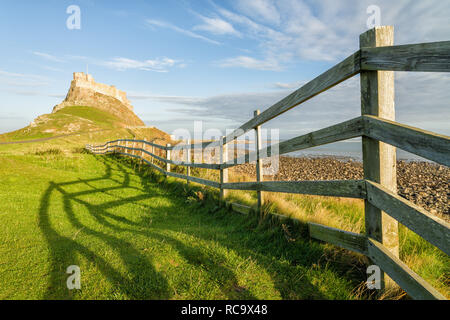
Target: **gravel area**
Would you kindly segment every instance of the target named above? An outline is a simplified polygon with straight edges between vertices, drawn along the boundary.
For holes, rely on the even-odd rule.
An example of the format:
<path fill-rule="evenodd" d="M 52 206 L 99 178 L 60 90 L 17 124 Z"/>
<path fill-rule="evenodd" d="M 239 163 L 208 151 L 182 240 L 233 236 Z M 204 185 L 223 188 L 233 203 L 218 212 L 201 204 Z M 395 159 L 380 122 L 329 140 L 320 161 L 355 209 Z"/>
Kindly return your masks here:
<path fill-rule="evenodd" d="M 450 181 L 450 168 L 444 166 L 426 162 L 414 162 L 398 161 L 397 168 L 398 192 L 401 196 L 424 208 L 434 214 L 450 222 L 450 207 L 448 199 L 450 191 L 449 185 Z M 349 159 L 341 159 L 330 157 L 306 158 L 281 157 L 279 171 L 275 176 L 267 177 L 271 180 L 283 180 L 287 181 L 304 180 L 320 180 L 363 179 L 363 170 L 362 163 Z M 234 173 L 255 176 L 255 164 L 244 164 L 234 168 Z"/>

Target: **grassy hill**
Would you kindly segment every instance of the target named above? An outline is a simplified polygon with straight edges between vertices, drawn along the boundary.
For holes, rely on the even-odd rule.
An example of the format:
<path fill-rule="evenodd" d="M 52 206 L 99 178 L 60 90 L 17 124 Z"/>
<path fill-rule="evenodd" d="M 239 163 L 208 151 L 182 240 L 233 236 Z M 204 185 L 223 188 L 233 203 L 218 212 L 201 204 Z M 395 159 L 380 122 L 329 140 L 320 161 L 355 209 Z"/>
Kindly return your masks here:
<path fill-rule="evenodd" d="M 144 138 L 150 141 L 155 141 L 162 144 L 171 142 L 170 137 L 168 134 L 156 128 L 128 128 L 124 122 L 118 117 L 111 113 L 94 107 L 84 106 L 68 106 L 54 113 L 42 115 L 37 118 L 28 126 L 22 129 L 0 135 L 0 143 L 6 143 L 39 140 L 35 142 L 41 142 L 45 139 L 61 138 L 58 141 L 62 148 L 67 149 L 67 146 L 72 147 L 81 147 L 88 143 L 94 144 L 101 143 L 108 140 L 122 138 Z"/>

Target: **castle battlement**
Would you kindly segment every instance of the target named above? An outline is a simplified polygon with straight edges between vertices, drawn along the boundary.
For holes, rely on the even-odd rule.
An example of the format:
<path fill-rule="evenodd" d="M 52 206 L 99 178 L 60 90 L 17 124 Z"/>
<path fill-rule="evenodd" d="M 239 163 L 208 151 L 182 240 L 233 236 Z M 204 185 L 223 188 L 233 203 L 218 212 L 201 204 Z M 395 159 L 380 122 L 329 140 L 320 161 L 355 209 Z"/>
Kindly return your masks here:
<path fill-rule="evenodd" d="M 112 114 L 122 121 L 123 124 L 129 126 L 144 126 L 145 124 L 133 113 L 133 107 L 127 98 L 125 91 L 118 90 L 115 86 L 95 82 L 94 78 L 89 74 L 82 72 L 75 72 L 73 75 L 69 90 L 64 100 L 59 104 L 54 107 L 52 112 L 55 113 L 66 107 L 87 106 L 106 111 Z"/>
<path fill-rule="evenodd" d="M 100 83 L 96 83 L 92 75 L 82 72 L 73 72 L 73 79 L 71 85 L 70 91 L 72 91 L 76 88 L 81 88 L 91 90 L 109 96 L 113 97 L 121 102 L 131 110 L 134 110 L 130 102 L 126 96 L 126 92 L 119 90 L 113 85 L 108 85 Z"/>

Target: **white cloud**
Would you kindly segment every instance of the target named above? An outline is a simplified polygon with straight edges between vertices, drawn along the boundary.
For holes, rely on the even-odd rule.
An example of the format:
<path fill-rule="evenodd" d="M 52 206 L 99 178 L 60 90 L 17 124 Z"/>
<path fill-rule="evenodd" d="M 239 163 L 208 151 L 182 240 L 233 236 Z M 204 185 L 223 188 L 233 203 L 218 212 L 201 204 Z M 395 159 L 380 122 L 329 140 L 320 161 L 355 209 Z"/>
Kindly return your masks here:
<path fill-rule="evenodd" d="M 275 5 L 274 1 L 266 0 L 239 0 L 236 7 L 246 14 L 255 19 L 267 23 L 280 24 L 280 15 Z"/>
<path fill-rule="evenodd" d="M 137 98 L 154 101 L 160 106 L 167 106 L 166 110 L 171 112 L 170 119 L 175 118 L 183 119 L 177 125 L 181 127 L 191 127 L 194 120 L 199 120 L 219 124 L 219 129 L 224 130 L 225 125 L 230 129 L 237 128 L 251 118 L 255 109 L 259 108 L 263 111 L 293 92 L 293 84 L 282 84 L 278 88 L 287 87 L 282 90 L 273 90 L 265 92 L 247 92 L 223 94 L 206 97 L 169 96 L 138 94 L 130 95 L 130 99 Z M 450 100 L 450 74 L 428 73 L 396 73 L 396 107 L 397 121 L 403 123 L 438 133 L 449 135 L 450 131 L 448 124 L 450 117 L 450 110 L 447 105 Z M 300 135 L 360 116 L 360 93 L 359 76 L 356 76 L 296 107 L 282 115 L 264 124 L 264 128 L 279 128 L 282 139 Z"/>
<path fill-rule="evenodd" d="M 41 80 L 47 79 L 44 77 L 39 75 L 29 74 L 17 73 L 0 70 L 0 76 L 3 76 L 17 78 L 24 78 Z"/>
<path fill-rule="evenodd" d="M 226 9 L 214 3 L 214 10 L 225 20 L 232 23 L 236 29 L 241 33 L 243 38 L 249 38 L 257 42 L 259 50 L 258 56 L 263 56 L 262 60 L 274 60 L 281 66 L 298 61 L 318 61 L 337 62 L 359 49 L 359 35 L 367 30 L 366 22 L 369 16 L 366 10 L 369 5 L 373 4 L 373 0 L 363 0 L 359 1 L 349 0 L 323 0 L 319 1 L 299 0 L 282 0 L 278 1 L 264 0 L 238 0 L 233 10 Z M 403 0 L 392 1 L 388 0 L 378 0 L 377 4 L 381 9 L 381 24 L 386 25 L 395 25 L 396 31 L 395 37 L 397 44 L 413 43 L 448 40 L 450 32 L 450 26 L 447 21 L 450 14 L 450 6 L 445 2 L 438 0 L 419 1 Z"/>
<path fill-rule="evenodd" d="M 38 87 L 45 86 L 49 85 L 50 80 L 43 76 L 32 74 L 28 74 L 11 72 L 0 70 L 0 84 L 1 84 L 13 87 Z"/>
<path fill-rule="evenodd" d="M 236 36 L 241 37 L 240 33 L 234 29 L 233 25 L 226 21 L 222 19 L 218 18 L 211 18 L 200 15 L 198 15 L 203 21 L 204 23 L 200 25 L 195 26 L 193 30 L 200 30 L 204 31 L 209 32 L 216 35 L 232 35 Z"/>
<path fill-rule="evenodd" d="M 250 69 L 262 70 L 271 71 L 279 71 L 282 69 L 276 60 L 266 59 L 268 60 L 259 60 L 251 57 L 245 56 L 237 56 L 239 57 L 225 59 L 217 63 L 222 67 L 240 67 Z"/>
<path fill-rule="evenodd" d="M 33 54 L 40 57 L 50 61 L 57 62 L 64 62 L 64 60 L 55 56 L 51 55 L 47 53 L 45 53 L 34 51 Z"/>
<path fill-rule="evenodd" d="M 183 29 L 173 24 L 168 23 L 163 21 L 151 19 L 147 19 L 146 21 L 148 25 L 152 27 L 156 27 L 167 28 L 190 37 L 202 40 L 212 44 L 218 45 L 222 44 L 220 42 L 210 39 L 199 34 L 193 32 L 189 30 Z"/>
<path fill-rule="evenodd" d="M 296 89 L 301 87 L 301 86 L 305 84 L 305 81 L 294 81 L 296 82 L 285 83 L 277 82 L 273 84 L 273 87 L 279 89 Z"/>
<path fill-rule="evenodd" d="M 160 58 L 153 60 L 146 60 L 142 61 L 121 57 L 116 57 L 109 61 L 104 62 L 100 63 L 105 66 L 116 70 L 123 71 L 131 69 L 135 69 L 147 71 L 162 72 L 167 72 L 169 67 L 172 67 L 179 62 L 178 61 L 164 57 L 165 58 Z"/>
<path fill-rule="evenodd" d="M 142 61 L 124 57 L 115 57 L 109 60 L 103 59 L 104 60 L 84 56 L 72 55 L 66 55 L 62 58 L 53 55 L 35 52 L 32 53 L 45 58 L 48 60 L 59 61 L 80 60 L 85 62 L 85 63 L 102 66 L 120 71 L 133 70 L 138 70 L 160 72 L 168 72 L 168 69 L 172 67 L 177 66 L 181 68 L 186 67 L 186 64 L 176 60 L 165 57 L 145 60 Z M 52 71 L 61 72 L 65 71 L 58 68 L 42 65 L 39 67 Z M 0 75 L 3 73 L 0 69 Z"/>

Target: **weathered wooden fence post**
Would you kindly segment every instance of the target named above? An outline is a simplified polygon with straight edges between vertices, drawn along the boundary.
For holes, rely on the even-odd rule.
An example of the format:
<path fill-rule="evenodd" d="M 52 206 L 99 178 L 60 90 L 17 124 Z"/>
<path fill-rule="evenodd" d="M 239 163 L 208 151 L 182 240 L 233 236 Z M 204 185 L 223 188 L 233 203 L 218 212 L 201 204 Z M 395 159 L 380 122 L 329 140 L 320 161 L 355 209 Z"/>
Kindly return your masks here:
<path fill-rule="evenodd" d="M 187 139 L 186 156 L 186 163 L 189 164 L 190 164 L 191 160 L 191 140 L 189 139 Z M 186 174 L 188 178 L 190 175 L 190 167 L 188 164 L 186 167 Z M 189 184 L 189 180 L 187 177 L 186 182 L 188 186 Z"/>
<path fill-rule="evenodd" d="M 154 156 L 155 154 L 155 148 L 152 144 L 151 152 Z M 151 159 L 151 163 L 154 164 L 154 158 L 152 155 Z M 154 143 L 154 140 L 151 142 Z"/>
<path fill-rule="evenodd" d="M 255 146 L 257 159 L 256 160 L 256 176 L 257 182 L 262 182 L 263 180 L 263 165 L 262 160 L 260 156 L 261 144 L 261 126 L 257 126 L 255 129 Z M 257 193 L 257 209 L 258 213 L 262 216 L 262 209 L 264 202 L 262 191 L 258 190 Z M 256 117 L 260 114 L 260 110 L 256 110 L 255 112 L 254 110 L 254 117 Z"/>
<path fill-rule="evenodd" d="M 362 115 L 371 115 L 390 120 L 395 120 L 394 91 L 394 72 L 390 71 L 363 71 L 360 76 L 361 86 L 361 109 Z M 364 178 L 379 183 L 391 191 L 397 192 L 396 166 L 396 148 L 389 145 L 367 137 L 363 136 L 362 141 Z M 394 255 L 398 258 L 399 252 L 398 222 L 376 207 L 365 200 L 365 226 L 367 236 L 381 242 Z M 392 46 L 394 43 L 394 28 L 391 26 L 385 26 L 372 29 L 360 35 L 360 47 L 373 47 Z M 390 286 L 395 283 L 386 275 L 382 274 L 381 284 L 382 288 L 388 285 Z"/>
<path fill-rule="evenodd" d="M 166 159 L 169 161 L 171 160 L 171 149 L 170 151 L 171 144 L 166 144 L 167 149 L 166 152 Z M 169 172 L 170 172 L 171 166 L 169 162 L 168 162 L 166 162 L 166 171 Z M 166 177 L 168 176 L 166 173 Z"/>
<path fill-rule="evenodd" d="M 145 155 L 144 150 L 146 150 L 146 138 L 143 139 L 144 142 L 142 144 L 142 148 L 143 150 L 141 152 L 141 158 L 142 158 L 140 162 L 141 166 L 143 165 L 144 161 L 143 161 L 145 158 L 144 159 Z"/>
<path fill-rule="evenodd" d="M 220 201 L 224 201 L 227 194 L 227 190 L 224 189 L 222 185 L 228 182 L 228 169 L 222 168 L 221 166 L 220 171 Z M 219 153 L 220 157 L 220 164 L 225 164 L 228 160 L 228 149 L 226 141 L 224 136 L 223 135 L 220 139 L 221 143 L 220 144 L 220 149 Z"/>

